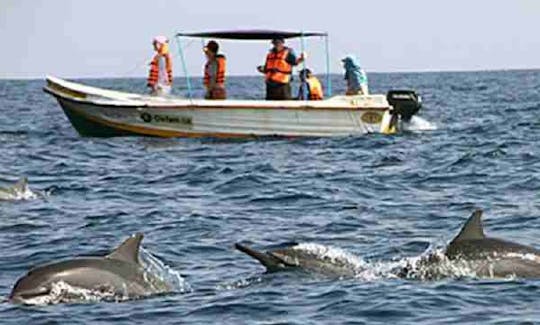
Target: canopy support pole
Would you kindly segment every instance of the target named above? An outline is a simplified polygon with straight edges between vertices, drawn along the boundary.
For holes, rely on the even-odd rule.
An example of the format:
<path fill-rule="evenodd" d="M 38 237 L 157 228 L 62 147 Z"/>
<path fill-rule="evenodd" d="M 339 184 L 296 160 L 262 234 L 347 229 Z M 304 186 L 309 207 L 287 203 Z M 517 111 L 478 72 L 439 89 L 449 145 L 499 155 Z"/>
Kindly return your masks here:
<path fill-rule="evenodd" d="M 301 87 L 302 93 L 302 98 L 306 101 L 308 101 L 309 97 L 308 99 L 309 94 L 306 92 L 308 91 L 307 86 L 307 82 L 306 80 L 302 81 L 302 76 L 300 76 Z M 303 31 L 300 37 L 301 41 L 301 51 L 300 55 L 304 55 L 306 47 L 304 34 Z M 306 59 L 305 57 L 302 61 L 302 70 L 306 70 Z"/>
<path fill-rule="evenodd" d="M 186 81 L 188 92 L 188 96 L 191 101 L 193 100 L 193 95 L 190 77 L 189 76 L 186 63 L 180 35 L 176 37 L 178 48 L 178 49 L 181 61 L 182 61 L 182 65 Z"/>
<path fill-rule="evenodd" d="M 326 58 L 326 66 L 327 92 L 327 97 L 331 97 L 332 95 L 332 88 L 331 77 L 330 68 L 331 70 L 330 63 L 330 54 L 329 37 L 327 34 L 325 37 Z"/>

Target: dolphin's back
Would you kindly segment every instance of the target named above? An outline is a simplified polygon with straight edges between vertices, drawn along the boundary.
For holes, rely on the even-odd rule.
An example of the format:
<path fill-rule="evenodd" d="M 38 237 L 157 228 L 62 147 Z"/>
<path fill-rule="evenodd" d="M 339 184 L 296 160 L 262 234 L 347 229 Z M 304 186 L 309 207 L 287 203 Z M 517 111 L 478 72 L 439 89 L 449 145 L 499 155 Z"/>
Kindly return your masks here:
<path fill-rule="evenodd" d="M 15 285 L 12 291 L 11 296 L 31 297 L 47 293 L 53 283 L 63 282 L 75 287 L 93 290 L 107 291 L 118 295 L 131 297 L 142 295 L 149 290 L 150 284 L 145 281 L 145 277 L 144 270 L 136 265 L 122 261 L 110 259 L 89 257 L 63 261 L 38 267 L 29 271 L 27 275 L 19 280 Z"/>
<path fill-rule="evenodd" d="M 476 259 L 490 257 L 502 257 L 509 254 L 523 255 L 530 254 L 535 255 L 540 257 L 540 251 L 535 248 L 504 240 L 495 238 L 486 237 L 482 239 L 475 239 L 452 242 L 446 249 L 446 256 L 451 259 L 463 258 L 470 259 Z"/>
<path fill-rule="evenodd" d="M 469 266 L 478 276 L 499 277 L 515 276 L 522 277 L 531 277 L 540 278 L 540 250 L 524 245 L 496 238 L 487 237 L 484 232 L 482 221 L 482 210 L 476 210 L 465 223 L 458 235 L 450 242 L 446 249 L 445 254 L 450 260 L 458 260 L 466 262 Z"/>

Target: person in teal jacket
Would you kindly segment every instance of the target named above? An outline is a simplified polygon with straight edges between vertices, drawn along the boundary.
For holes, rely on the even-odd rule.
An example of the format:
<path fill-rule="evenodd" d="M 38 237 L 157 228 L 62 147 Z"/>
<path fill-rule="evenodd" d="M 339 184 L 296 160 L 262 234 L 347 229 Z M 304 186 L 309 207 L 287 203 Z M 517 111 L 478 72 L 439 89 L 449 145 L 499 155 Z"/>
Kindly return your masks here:
<path fill-rule="evenodd" d="M 359 61 L 357 57 L 353 55 L 348 55 L 342 60 L 345 71 L 345 75 L 344 77 L 347 83 L 347 88 L 346 95 L 369 95 L 368 83 L 368 79 L 365 71 L 361 67 Z"/>

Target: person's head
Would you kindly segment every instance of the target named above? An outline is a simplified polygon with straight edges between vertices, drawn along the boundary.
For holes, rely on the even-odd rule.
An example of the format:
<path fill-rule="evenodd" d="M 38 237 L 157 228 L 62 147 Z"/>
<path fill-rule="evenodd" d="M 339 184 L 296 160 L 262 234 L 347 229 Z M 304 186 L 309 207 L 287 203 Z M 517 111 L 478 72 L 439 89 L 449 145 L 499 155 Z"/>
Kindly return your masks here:
<path fill-rule="evenodd" d="M 216 41 L 210 40 L 206 45 L 203 50 L 205 53 L 207 57 L 212 58 L 216 56 L 219 50 L 219 45 Z"/>
<path fill-rule="evenodd" d="M 285 46 L 285 42 L 284 38 L 280 37 L 277 37 L 272 40 L 272 42 L 273 48 L 278 51 L 279 51 L 283 50 Z"/>
<path fill-rule="evenodd" d="M 161 35 L 159 36 L 154 37 L 153 42 L 153 44 L 154 50 L 160 54 L 166 54 L 168 51 L 168 40 L 166 36 Z"/>
<path fill-rule="evenodd" d="M 299 76 L 302 81 L 306 80 L 306 79 L 311 77 L 312 75 L 312 73 L 310 69 L 306 68 L 299 71 Z"/>
<path fill-rule="evenodd" d="M 342 61 L 343 65 L 346 70 L 357 70 L 361 69 L 360 63 L 358 58 L 354 55 L 347 55 L 346 57 L 342 59 Z"/>

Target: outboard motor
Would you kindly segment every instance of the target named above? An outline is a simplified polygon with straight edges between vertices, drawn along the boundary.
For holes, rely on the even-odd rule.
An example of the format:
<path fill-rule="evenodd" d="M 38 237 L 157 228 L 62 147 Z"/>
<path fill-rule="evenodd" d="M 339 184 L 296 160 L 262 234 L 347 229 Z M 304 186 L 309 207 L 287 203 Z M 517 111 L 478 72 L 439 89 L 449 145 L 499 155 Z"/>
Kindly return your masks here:
<path fill-rule="evenodd" d="M 393 107 L 393 113 L 399 115 L 403 121 L 408 121 L 419 111 L 422 106 L 422 101 L 420 96 L 415 93 L 417 92 L 410 90 L 390 90 L 387 94 L 387 100 L 389 104 Z"/>

